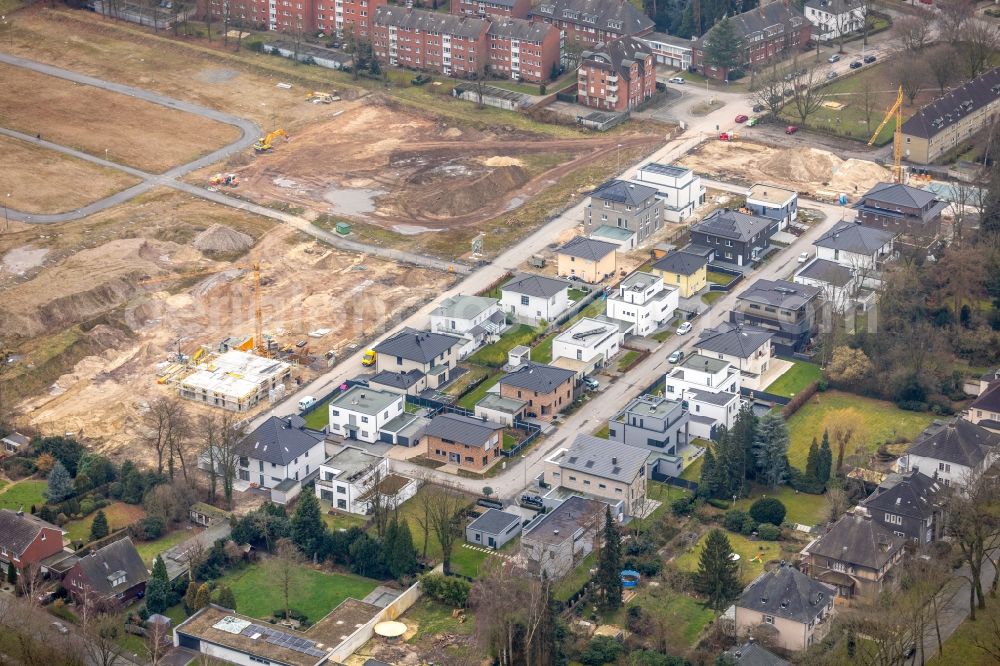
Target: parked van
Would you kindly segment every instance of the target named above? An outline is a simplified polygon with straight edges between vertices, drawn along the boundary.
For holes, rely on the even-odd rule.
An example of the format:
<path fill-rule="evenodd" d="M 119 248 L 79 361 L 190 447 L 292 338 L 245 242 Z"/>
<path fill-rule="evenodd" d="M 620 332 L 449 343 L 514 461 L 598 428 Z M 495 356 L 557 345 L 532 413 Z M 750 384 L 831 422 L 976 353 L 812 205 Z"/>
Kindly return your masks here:
<path fill-rule="evenodd" d="M 368 367 L 375 365 L 377 356 L 374 350 L 368 349 L 370 350 L 366 350 L 362 358 L 362 365 Z"/>
<path fill-rule="evenodd" d="M 317 402 L 316 398 L 312 396 L 307 396 L 298 401 L 298 407 L 299 411 L 303 411 L 307 409 Z"/>

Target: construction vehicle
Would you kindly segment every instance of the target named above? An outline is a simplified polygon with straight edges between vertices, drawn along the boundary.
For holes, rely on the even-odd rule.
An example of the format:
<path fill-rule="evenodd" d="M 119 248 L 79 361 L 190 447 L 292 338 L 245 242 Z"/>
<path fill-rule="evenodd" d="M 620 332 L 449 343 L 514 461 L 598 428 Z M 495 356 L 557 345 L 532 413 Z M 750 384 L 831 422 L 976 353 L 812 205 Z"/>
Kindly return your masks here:
<path fill-rule="evenodd" d="M 271 132 L 257 141 L 253 146 L 253 149 L 258 153 L 271 151 L 273 147 L 272 142 L 279 137 L 284 137 L 287 143 L 289 139 L 287 132 L 283 129 L 278 129 Z"/>
<path fill-rule="evenodd" d="M 329 104 L 342 99 L 333 92 L 327 93 L 318 91 L 314 91 L 307 94 L 306 101 L 316 104 Z"/>
<path fill-rule="evenodd" d="M 362 365 L 366 367 L 370 367 L 375 365 L 377 359 L 377 355 L 375 351 L 371 349 L 365 351 L 362 360 Z"/>
<path fill-rule="evenodd" d="M 209 184 L 214 186 L 218 186 L 222 185 L 232 187 L 237 187 L 239 184 L 239 179 L 237 175 L 232 173 L 222 174 L 224 173 L 217 173 L 210 177 Z"/>
<path fill-rule="evenodd" d="M 265 338 L 263 332 L 261 294 L 261 263 L 245 265 L 219 267 L 179 274 L 157 277 L 148 277 L 140 280 L 139 284 L 153 284 L 168 281 L 173 281 L 192 277 L 222 273 L 236 269 L 253 271 L 254 280 L 255 330 L 251 343 L 256 354 L 267 358 L 271 357 L 269 342 Z"/>
<path fill-rule="evenodd" d="M 890 120 L 895 119 L 895 125 L 893 139 L 893 164 L 892 168 L 893 182 L 903 185 L 903 171 L 901 162 L 902 156 L 902 143 L 901 132 L 902 122 L 901 109 L 903 101 L 903 93 L 902 86 L 899 86 L 898 93 L 895 103 L 889 108 L 880 124 L 869 141 L 867 145 L 872 146 L 882 130 L 886 126 Z"/>

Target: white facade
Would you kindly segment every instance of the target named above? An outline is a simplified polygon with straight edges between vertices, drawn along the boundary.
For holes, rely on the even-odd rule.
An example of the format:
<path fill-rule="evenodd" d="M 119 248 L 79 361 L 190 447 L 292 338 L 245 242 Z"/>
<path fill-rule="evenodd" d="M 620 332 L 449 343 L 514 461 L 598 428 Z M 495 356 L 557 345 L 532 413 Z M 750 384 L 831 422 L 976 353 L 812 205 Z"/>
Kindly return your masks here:
<path fill-rule="evenodd" d="M 648 45 L 651 50 L 657 64 L 680 70 L 686 70 L 691 66 L 692 56 L 691 42 L 659 33 L 653 33 L 637 39 Z"/>
<path fill-rule="evenodd" d="M 568 286 L 549 298 L 540 297 L 502 289 L 501 307 L 504 312 L 511 314 L 520 321 L 532 323 L 536 323 L 542 320 L 551 322 L 569 308 Z"/>
<path fill-rule="evenodd" d="M 854 295 L 857 291 L 855 278 L 853 277 L 841 286 L 837 284 L 823 280 L 796 274 L 793 278 L 794 283 L 818 288 L 822 290 L 823 298 L 837 311 L 842 311 L 853 302 Z"/>
<path fill-rule="evenodd" d="M 662 277 L 648 273 L 638 272 L 621 283 L 616 293 L 608 298 L 606 304 L 606 313 L 609 318 L 628 322 L 634 325 L 632 333 L 639 336 L 647 336 L 671 320 L 679 304 L 679 291 L 676 287 L 664 285 Z"/>
<path fill-rule="evenodd" d="M 332 457 L 320 466 L 320 472 L 315 484 L 315 493 L 318 499 L 328 502 L 333 508 L 355 514 L 366 515 L 372 512 L 371 501 L 367 497 L 376 485 L 391 477 L 387 458 L 375 455 L 348 446 L 345 450 Z M 412 497 L 419 488 L 419 484 L 415 479 L 411 479 L 392 496 L 383 495 L 383 502 L 394 508 Z"/>
<path fill-rule="evenodd" d="M 462 338 L 463 344 L 458 351 L 458 358 L 463 359 L 487 342 L 495 340 L 506 327 L 505 319 L 498 300 L 484 297 L 461 295 L 444 299 L 439 306 L 432 311 L 430 317 L 430 331 L 454 335 Z"/>
<path fill-rule="evenodd" d="M 899 472 L 906 472 L 912 470 L 917 470 L 931 477 L 936 473 L 938 478 L 947 486 L 953 486 L 964 487 L 972 477 L 974 473 L 979 474 L 994 464 L 1000 457 L 996 452 L 987 456 L 981 465 L 975 470 L 967 466 L 955 463 L 947 462 L 930 457 L 907 453 L 899 458 L 897 462 L 897 468 Z"/>
<path fill-rule="evenodd" d="M 688 435 L 705 439 L 711 438 L 713 428 L 719 426 L 730 428 L 734 425 L 741 406 L 740 390 L 741 386 L 740 373 L 728 362 L 695 353 L 665 376 L 665 398 L 687 402 L 690 418 Z"/>
<path fill-rule="evenodd" d="M 582 362 L 594 368 L 600 368 L 607 364 L 608 360 L 617 354 L 624 339 L 624 335 L 618 323 L 590 318 L 584 318 L 559 335 L 553 340 L 552 359 L 565 358 Z"/>
<path fill-rule="evenodd" d="M 370 388 L 355 386 L 335 398 L 329 405 L 329 432 L 368 443 L 378 442 L 380 429 L 389 421 L 404 412 L 404 395 L 383 391 L 377 391 Z"/>
<path fill-rule="evenodd" d="M 850 0 L 815 0 L 806 4 L 804 8 L 805 17 L 814 27 L 812 32 L 814 39 L 825 40 L 830 40 L 838 38 L 844 34 L 860 31 L 864 25 L 865 15 L 864 6 L 860 4 L 852 7 Z"/>
<path fill-rule="evenodd" d="M 657 195 L 663 202 L 664 219 L 670 222 L 678 223 L 688 218 L 696 208 L 702 205 L 705 199 L 705 190 L 701 178 L 690 169 L 665 164 L 649 163 L 639 168 L 634 181 L 657 189 Z"/>
<path fill-rule="evenodd" d="M 310 474 L 315 473 L 325 458 L 325 446 L 323 440 L 318 440 L 315 445 L 309 448 L 306 452 L 284 465 L 256 458 L 251 454 L 244 457 L 238 462 L 237 473 L 239 480 L 257 484 L 260 488 L 273 488 L 287 479 L 302 481 Z"/>

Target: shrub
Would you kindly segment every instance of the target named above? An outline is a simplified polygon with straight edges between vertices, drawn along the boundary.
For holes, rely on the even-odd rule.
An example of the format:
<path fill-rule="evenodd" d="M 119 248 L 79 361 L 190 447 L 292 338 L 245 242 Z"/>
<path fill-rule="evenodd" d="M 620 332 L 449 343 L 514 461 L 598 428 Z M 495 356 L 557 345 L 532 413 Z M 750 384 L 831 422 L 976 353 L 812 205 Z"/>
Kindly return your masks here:
<path fill-rule="evenodd" d="M 123 483 L 115 481 L 109 484 L 108 491 L 109 496 L 114 499 L 121 499 L 123 492 Z"/>
<path fill-rule="evenodd" d="M 727 511 L 724 517 L 723 523 L 726 529 L 730 531 L 737 532 L 741 530 L 746 518 L 749 517 L 747 513 L 741 510 L 736 509 L 732 509 Z"/>
<path fill-rule="evenodd" d="M 777 541 L 781 535 L 781 531 L 780 527 L 767 523 L 762 523 L 757 528 L 757 532 L 760 539 L 767 541 Z"/>
<path fill-rule="evenodd" d="M 730 508 L 730 502 L 720 499 L 715 498 L 711 498 L 706 501 L 709 505 L 718 509 L 726 510 Z"/>
<path fill-rule="evenodd" d="M 624 650 L 624 645 L 616 639 L 606 636 L 595 636 L 590 642 L 580 656 L 579 661 L 586 666 L 599 666 L 616 661 Z"/>
<path fill-rule="evenodd" d="M 782 502 L 775 498 L 761 498 L 754 502 L 749 511 L 750 516 L 759 523 L 770 523 L 773 525 L 781 525 L 786 514 L 786 509 Z"/>
<path fill-rule="evenodd" d="M 909 411 L 920 412 L 927 411 L 927 403 L 915 400 L 901 400 L 895 403 L 896 407 L 902 410 Z"/>
<path fill-rule="evenodd" d="M 752 535 L 759 523 L 751 516 L 747 513 L 739 530 L 742 535 L 748 536 Z"/>
<path fill-rule="evenodd" d="M 782 416 L 786 421 L 811 399 L 819 389 L 819 381 L 814 381 L 793 397 L 788 404 L 782 408 Z"/>
<path fill-rule="evenodd" d="M 817 390 L 820 392 L 824 392 L 828 390 L 830 385 L 829 380 L 822 376 L 817 382 Z"/>
<path fill-rule="evenodd" d="M 693 510 L 693 499 L 687 495 L 676 499 L 671 502 L 671 511 L 673 515 L 680 516 L 689 515 Z"/>
<path fill-rule="evenodd" d="M 457 607 L 463 607 L 467 604 L 471 584 L 466 580 L 454 577 L 431 573 L 421 577 L 421 584 L 423 591 L 433 598 L 445 604 Z"/>
<path fill-rule="evenodd" d="M 97 508 L 95 502 L 91 499 L 85 499 L 80 502 L 80 514 L 86 516 L 94 512 Z"/>
<path fill-rule="evenodd" d="M 165 522 L 160 516 L 148 516 L 141 521 L 139 525 L 140 534 L 140 538 L 149 541 L 157 539 L 162 535 L 165 526 Z"/>

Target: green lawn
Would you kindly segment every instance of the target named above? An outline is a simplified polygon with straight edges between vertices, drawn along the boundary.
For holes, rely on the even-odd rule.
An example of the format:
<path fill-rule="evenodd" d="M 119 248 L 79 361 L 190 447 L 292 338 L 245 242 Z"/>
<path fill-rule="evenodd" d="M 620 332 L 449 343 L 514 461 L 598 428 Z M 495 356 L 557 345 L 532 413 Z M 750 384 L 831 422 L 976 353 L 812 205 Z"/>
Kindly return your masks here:
<path fill-rule="evenodd" d="M 766 392 L 788 397 L 792 397 L 820 378 L 821 374 L 821 367 L 815 364 L 795 361 L 794 365 L 766 388 Z"/>
<path fill-rule="evenodd" d="M 717 291 L 709 291 L 701 296 L 702 301 L 706 304 L 710 306 L 725 295 L 725 292 Z"/>
<path fill-rule="evenodd" d="M 146 511 L 140 506 L 127 504 L 122 502 L 114 502 L 103 509 L 108 521 L 110 532 L 126 527 L 130 524 L 145 517 Z M 96 511 L 83 519 L 69 522 L 62 527 L 66 530 L 65 538 L 71 541 L 76 540 L 88 541 L 92 524 L 97 513 Z"/>
<path fill-rule="evenodd" d="M 452 616 L 452 608 L 434 601 L 425 595 L 417 601 L 399 620 L 417 626 L 417 632 L 406 642 L 415 643 L 422 638 L 433 637 L 438 637 L 445 634 L 470 635 L 475 629 L 474 616 L 470 613 L 466 613 L 466 621 L 461 623 Z"/>
<path fill-rule="evenodd" d="M 350 574 L 331 574 L 319 572 L 303 566 L 296 570 L 295 592 L 291 604 L 295 609 L 304 613 L 313 622 L 319 620 L 348 597 L 362 599 L 379 585 L 378 581 Z M 239 612 L 265 621 L 283 605 L 282 595 L 277 585 L 268 580 L 267 568 L 262 564 L 255 564 L 221 578 L 220 583 L 230 586 L 235 596 Z"/>
<path fill-rule="evenodd" d="M 682 471 L 680 478 L 688 481 L 697 482 L 699 481 L 701 475 L 701 471 L 704 461 L 704 455 L 702 455 Z"/>
<path fill-rule="evenodd" d="M 520 324 L 513 327 L 501 336 L 497 342 L 483 347 L 466 359 L 471 363 L 492 367 L 499 367 L 507 362 L 508 352 L 516 346 L 529 344 L 536 334 L 535 328 L 524 324 Z"/>
<path fill-rule="evenodd" d="M 674 333 L 674 329 L 669 327 L 665 329 L 651 335 L 650 337 L 660 343 L 664 342 L 671 337 Z"/>
<path fill-rule="evenodd" d="M 734 276 L 724 273 L 712 271 L 707 271 L 707 278 L 708 282 L 721 285 L 728 285 L 734 278 Z"/>
<path fill-rule="evenodd" d="M 398 507 L 397 514 L 400 521 L 406 521 L 412 534 L 414 545 L 418 553 L 422 555 L 424 548 L 424 535 L 418 518 L 422 518 L 421 497 L 430 490 L 428 486 L 422 486 L 415 496 Z M 428 532 L 427 559 L 436 563 L 441 561 L 442 551 L 432 529 Z M 453 553 L 453 558 L 461 547 L 460 543 L 456 543 Z M 494 468 L 499 469 L 499 462 Z M 468 501 L 472 502 L 471 494 Z"/>
<path fill-rule="evenodd" d="M 740 555 L 740 568 L 742 580 L 747 583 L 751 581 L 762 572 L 767 561 L 779 558 L 781 550 L 778 542 L 753 541 L 742 535 L 725 531 L 734 552 Z M 690 550 L 679 556 L 674 562 L 679 570 L 693 572 L 698 570 L 700 553 L 708 534 L 707 531 L 695 546 Z M 757 555 L 761 555 L 760 561 L 752 561 Z"/>
<path fill-rule="evenodd" d="M 890 403 L 838 391 L 828 391 L 817 394 L 795 414 L 788 421 L 790 440 L 788 456 L 790 464 L 804 470 L 809 447 L 813 438 L 821 439 L 824 429 L 829 426 L 830 413 L 837 412 L 847 421 L 855 425 L 856 433 L 848 445 L 845 456 L 853 454 L 858 449 L 871 453 L 875 451 L 878 443 L 902 437 L 911 442 L 935 418 L 930 412 L 914 412 L 900 410 Z M 834 459 L 838 455 L 834 449 Z"/>
<path fill-rule="evenodd" d="M 588 292 L 584 290 L 575 288 L 570 288 L 568 291 L 568 296 L 569 300 L 575 303 L 583 298 Z"/>
<path fill-rule="evenodd" d="M 468 410 L 473 411 L 476 403 L 484 397 L 491 387 L 498 383 L 504 373 L 501 371 L 495 371 L 490 373 L 488 377 L 474 389 L 458 400 L 458 406 Z"/>
<path fill-rule="evenodd" d="M 590 569 L 597 566 L 597 552 L 595 551 L 587 555 L 573 571 L 563 578 L 553 583 L 553 598 L 558 601 L 566 601 L 583 587 L 591 577 L 590 573 Z"/>
<path fill-rule="evenodd" d="M 483 366 L 462 363 L 461 367 L 466 371 L 448 386 L 444 391 L 445 395 L 456 396 L 460 396 L 474 383 L 480 379 L 485 377 L 491 373 L 491 369 Z"/>
<path fill-rule="evenodd" d="M 764 496 L 778 498 L 785 506 L 787 511 L 785 521 L 812 526 L 823 521 L 828 512 L 828 503 L 825 495 L 816 495 L 798 492 L 788 486 L 782 486 L 773 491 L 762 488 L 755 488 L 751 497 L 738 501 L 735 508 L 747 511 L 753 502 Z"/>
<path fill-rule="evenodd" d="M 7 486 L 0 494 L 0 507 L 15 510 L 22 508 L 27 513 L 33 505 L 39 508 L 45 504 L 44 493 L 47 487 L 47 482 L 43 480 L 35 480 L 25 479 Z"/>
<path fill-rule="evenodd" d="M 609 439 L 609 434 L 610 426 L 606 421 L 601 427 L 594 431 L 593 435 L 598 438 L 605 439 Z"/>
<path fill-rule="evenodd" d="M 617 366 L 619 372 L 623 372 L 640 356 L 639 352 L 632 350 L 627 350 L 618 360 Z"/>
<path fill-rule="evenodd" d="M 505 430 L 503 436 L 502 446 L 504 450 L 511 450 L 516 446 L 518 442 L 518 438 Z"/>
<path fill-rule="evenodd" d="M 539 363 L 550 363 L 552 359 L 552 347 L 554 338 L 558 335 L 560 331 L 556 330 L 546 336 L 531 350 L 531 359 Z"/>
<path fill-rule="evenodd" d="M 995 641 L 994 627 L 1000 625 L 1000 600 L 986 597 L 987 609 L 981 612 L 976 622 L 964 621 L 945 642 L 942 654 L 928 661 L 928 666 L 992 666 L 997 663 L 984 651 L 974 644 L 978 642 L 989 645 Z"/>
<path fill-rule="evenodd" d="M 647 614 L 665 621 L 659 625 L 666 633 L 666 641 L 668 645 L 689 648 L 696 644 L 703 630 L 715 617 L 715 613 L 701 602 L 689 596 L 677 592 L 663 586 L 651 586 L 645 580 L 641 580 L 635 597 L 616 613 L 614 617 L 605 618 L 606 623 L 624 626 L 627 609 L 632 606 L 640 606 Z"/>
<path fill-rule="evenodd" d="M 151 564 L 156 556 L 178 544 L 192 536 L 195 532 L 183 529 L 178 529 L 165 535 L 158 539 L 146 542 L 137 542 L 136 545 L 138 551 L 144 562 Z"/>
<path fill-rule="evenodd" d="M 472 548 L 467 548 L 462 543 L 458 543 L 454 549 L 451 562 L 452 573 L 472 578 L 478 578 L 480 571 L 480 567 L 485 560 L 492 555 Z"/>
<path fill-rule="evenodd" d="M 312 411 L 304 417 L 306 427 L 315 430 L 323 430 L 329 423 L 329 411 L 328 406 L 335 396 L 331 396 Z"/>
<path fill-rule="evenodd" d="M 329 507 L 324 505 L 323 510 L 322 519 L 327 528 L 331 530 L 349 529 L 353 527 L 363 527 L 367 522 L 364 517 L 352 514 L 342 513 L 336 513 L 332 514 L 328 513 Z"/>

